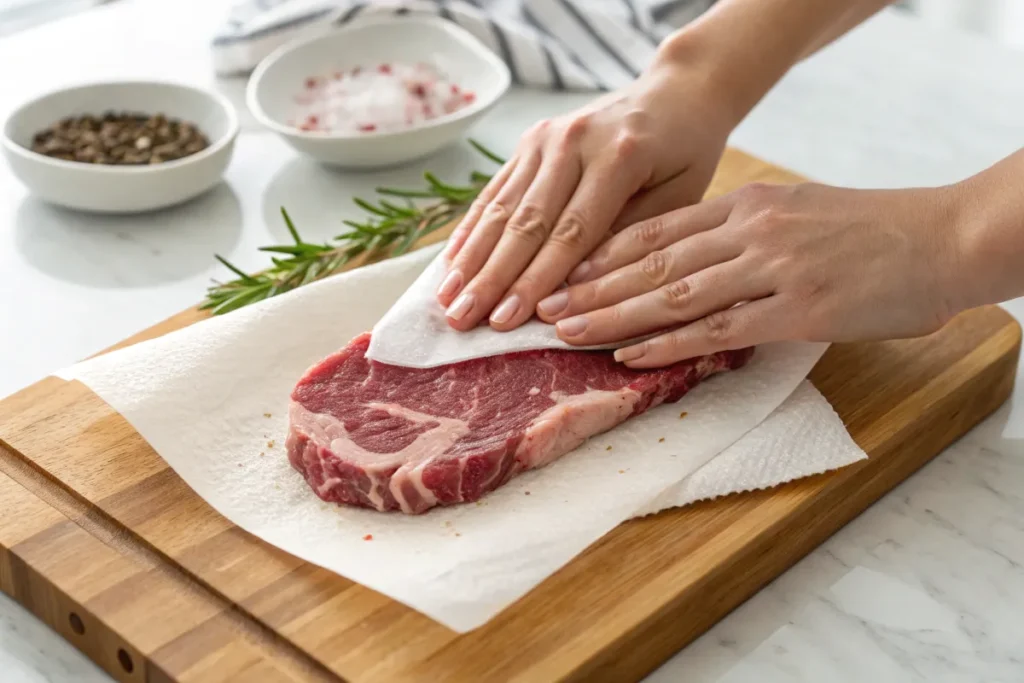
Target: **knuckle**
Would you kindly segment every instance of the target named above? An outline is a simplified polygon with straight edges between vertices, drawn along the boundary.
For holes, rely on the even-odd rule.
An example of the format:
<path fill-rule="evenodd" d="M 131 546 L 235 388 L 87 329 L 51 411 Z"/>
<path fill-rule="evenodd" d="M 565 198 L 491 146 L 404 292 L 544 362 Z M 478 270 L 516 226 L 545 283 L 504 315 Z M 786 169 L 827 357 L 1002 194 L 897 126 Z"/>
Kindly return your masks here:
<path fill-rule="evenodd" d="M 587 114 L 581 114 L 568 121 L 564 129 L 564 136 L 567 141 L 578 141 L 586 132 L 590 126 L 590 116 Z"/>
<path fill-rule="evenodd" d="M 623 313 L 619 305 L 614 305 L 604 310 L 603 320 L 602 322 L 609 328 L 613 329 L 619 327 L 623 321 Z"/>
<path fill-rule="evenodd" d="M 670 267 L 668 255 L 663 250 L 658 250 L 650 253 L 643 258 L 640 265 L 642 272 L 653 285 L 660 286 L 664 284 L 668 278 Z"/>
<path fill-rule="evenodd" d="M 767 183 L 761 182 L 753 182 L 744 186 L 738 191 L 742 199 L 755 202 L 766 198 L 772 190 L 773 186 Z"/>
<path fill-rule="evenodd" d="M 620 161 L 629 161 L 634 160 L 640 150 L 640 138 L 636 135 L 632 133 L 623 133 L 616 138 L 615 147 L 615 152 L 616 158 Z"/>
<path fill-rule="evenodd" d="M 464 291 L 472 290 L 478 297 L 488 298 L 498 290 L 503 289 L 497 279 L 489 268 L 485 267 L 475 278 L 473 278 L 471 283 Z"/>
<path fill-rule="evenodd" d="M 685 279 L 681 279 L 664 286 L 661 291 L 666 304 L 671 308 L 683 308 L 688 305 L 692 297 L 692 288 L 689 282 Z"/>
<path fill-rule="evenodd" d="M 549 129 L 551 125 L 551 121 L 548 119 L 542 119 L 530 127 L 525 137 L 536 140 L 542 137 Z"/>
<path fill-rule="evenodd" d="M 488 203 L 483 212 L 488 220 L 501 222 L 509 219 L 510 212 L 507 206 L 503 201 L 497 199 Z"/>
<path fill-rule="evenodd" d="M 545 240 L 549 232 L 546 220 L 543 213 L 537 206 L 527 205 L 521 207 L 508 222 L 506 228 L 511 234 L 529 243 L 538 244 Z"/>
<path fill-rule="evenodd" d="M 641 107 L 633 107 L 625 114 L 624 119 L 627 129 L 634 131 L 644 131 L 649 129 L 652 118 L 648 111 Z"/>
<path fill-rule="evenodd" d="M 734 328 L 733 317 L 729 315 L 726 311 L 718 311 L 708 315 L 704 319 L 704 325 L 707 337 L 713 342 L 721 344 L 728 344 L 732 339 L 734 335 Z"/>
<path fill-rule="evenodd" d="M 652 245 L 658 244 L 665 231 L 664 222 L 659 218 L 652 218 L 638 224 L 636 228 L 636 238 L 644 243 Z"/>
<path fill-rule="evenodd" d="M 555 243 L 575 249 L 585 245 L 587 233 L 586 224 L 582 217 L 577 214 L 570 212 L 563 216 L 556 225 L 551 235 L 550 240 Z"/>
<path fill-rule="evenodd" d="M 540 278 L 529 272 L 525 272 L 518 278 L 507 292 L 521 295 L 524 299 L 536 301 L 536 297 L 532 293 L 538 291 L 542 283 Z"/>
<path fill-rule="evenodd" d="M 580 284 L 569 288 L 569 308 L 572 310 L 592 310 L 595 303 L 601 300 L 601 295 L 604 290 L 604 284 L 601 280 Z"/>

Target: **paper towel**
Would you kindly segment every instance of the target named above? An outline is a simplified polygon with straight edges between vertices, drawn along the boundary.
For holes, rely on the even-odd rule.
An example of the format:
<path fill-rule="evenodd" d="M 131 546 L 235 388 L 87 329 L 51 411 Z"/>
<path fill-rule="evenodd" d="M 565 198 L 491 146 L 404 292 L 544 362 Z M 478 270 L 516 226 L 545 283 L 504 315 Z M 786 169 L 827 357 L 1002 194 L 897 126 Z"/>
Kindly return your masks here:
<path fill-rule="evenodd" d="M 459 632 L 481 625 L 625 519 L 699 498 L 759 487 L 842 466 L 863 457 L 827 403 L 803 380 L 826 345 L 784 343 L 761 346 L 747 367 L 708 379 L 677 403 L 660 407 L 592 440 L 546 468 L 526 473 L 475 504 L 436 509 L 417 517 L 323 504 L 290 466 L 283 449 L 289 393 L 302 372 L 361 332 L 372 328 L 438 253 L 435 247 L 343 274 L 146 342 L 91 359 L 58 374 L 82 381 L 123 415 L 184 480 L 227 519 L 275 546 L 396 599 Z"/>
<path fill-rule="evenodd" d="M 588 346 L 572 346 L 557 337 L 554 326 L 533 318 L 514 330 L 499 333 L 488 325 L 483 325 L 467 331 L 457 331 L 446 322 L 445 310 L 438 302 L 435 294 L 444 275 L 445 261 L 443 252 L 436 256 L 417 279 L 375 326 L 366 357 L 380 362 L 418 368 L 432 367 L 510 352 L 543 349 L 572 349 L 579 350 L 615 348 L 633 344 L 645 337 L 639 337 L 611 344 Z"/>

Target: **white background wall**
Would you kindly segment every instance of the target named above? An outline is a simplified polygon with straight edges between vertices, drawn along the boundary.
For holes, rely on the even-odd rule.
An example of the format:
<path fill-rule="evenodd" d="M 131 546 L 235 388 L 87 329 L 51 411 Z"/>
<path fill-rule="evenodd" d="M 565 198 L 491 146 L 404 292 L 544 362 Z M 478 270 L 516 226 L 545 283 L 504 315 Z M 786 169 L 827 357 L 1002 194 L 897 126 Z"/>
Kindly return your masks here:
<path fill-rule="evenodd" d="M 993 37 L 1000 42 L 1018 47 L 1024 47 L 1024 1 L 1020 0 L 906 0 L 900 4 L 926 21 L 941 26 L 955 26 Z"/>

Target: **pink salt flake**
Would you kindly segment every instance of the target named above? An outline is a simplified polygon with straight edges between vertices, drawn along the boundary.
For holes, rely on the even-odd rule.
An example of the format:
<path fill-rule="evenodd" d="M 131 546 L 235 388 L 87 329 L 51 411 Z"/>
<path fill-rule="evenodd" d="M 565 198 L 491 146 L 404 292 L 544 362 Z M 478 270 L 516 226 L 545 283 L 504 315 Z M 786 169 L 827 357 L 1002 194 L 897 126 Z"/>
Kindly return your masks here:
<path fill-rule="evenodd" d="M 304 87 L 293 95 L 294 109 L 288 113 L 289 125 L 302 129 L 347 134 L 400 131 L 418 126 L 442 116 L 450 115 L 475 101 L 475 95 L 428 65 L 396 62 L 373 65 L 359 65 L 343 70 L 334 69 L 303 79 Z"/>

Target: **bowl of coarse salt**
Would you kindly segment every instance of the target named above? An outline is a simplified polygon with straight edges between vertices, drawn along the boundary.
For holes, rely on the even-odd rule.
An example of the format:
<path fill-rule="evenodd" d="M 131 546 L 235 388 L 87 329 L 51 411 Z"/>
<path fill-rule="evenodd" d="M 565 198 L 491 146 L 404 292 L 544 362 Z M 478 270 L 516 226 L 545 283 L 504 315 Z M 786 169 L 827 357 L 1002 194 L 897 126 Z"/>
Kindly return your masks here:
<path fill-rule="evenodd" d="M 255 118 L 300 152 L 328 165 L 352 168 L 382 168 L 423 158 L 456 141 L 499 101 L 512 83 L 507 66 L 466 30 L 439 18 L 410 16 L 368 17 L 322 36 L 288 43 L 266 57 L 254 71 L 247 86 L 246 101 Z"/>

